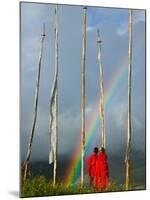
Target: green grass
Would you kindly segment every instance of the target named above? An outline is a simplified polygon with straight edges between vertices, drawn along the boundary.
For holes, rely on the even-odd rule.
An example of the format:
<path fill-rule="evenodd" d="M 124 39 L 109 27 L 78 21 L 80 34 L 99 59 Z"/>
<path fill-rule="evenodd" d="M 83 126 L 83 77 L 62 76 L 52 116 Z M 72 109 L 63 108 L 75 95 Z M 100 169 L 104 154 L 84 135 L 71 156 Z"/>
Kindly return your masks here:
<path fill-rule="evenodd" d="M 61 182 L 56 184 L 55 187 L 54 187 L 52 183 L 46 180 L 44 176 L 36 176 L 38 177 L 33 177 L 29 179 L 24 182 L 22 182 L 21 189 L 21 197 L 25 197 L 42 196 L 47 196 L 64 195 L 81 194 L 94 193 L 103 192 L 100 190 L 98 190 L 94 188 L 84 187 L 80 187 L 80 185 L 72 186 L 66 186 L 62 183 Z M 108 186 L 106 192 L 119 191 L 125 191 L 125 185 L 119 185 L 115 182 L 111 180 L 110 180 L 108 184 Z M 136 190 L 136 187 L 131 185 L 130 190 Z M 137 189 L 145 189 L 143 188 L 139 186 Z"/>

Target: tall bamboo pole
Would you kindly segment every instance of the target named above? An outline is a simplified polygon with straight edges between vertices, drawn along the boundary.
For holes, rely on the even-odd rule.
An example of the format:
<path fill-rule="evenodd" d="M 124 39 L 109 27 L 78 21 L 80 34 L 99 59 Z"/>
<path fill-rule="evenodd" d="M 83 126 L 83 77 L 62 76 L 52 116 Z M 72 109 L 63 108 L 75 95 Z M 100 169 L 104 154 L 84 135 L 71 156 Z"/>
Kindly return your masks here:
<path fill-rule="evenodd" d="M 23 166 L 24 170 L 24 175 L 23 179 L 24 181 L 26 180 L 29 167 L 29 162 L 32 150 L 32 145 L 33 139 L 35 128 L 37 116 L 38 105 L 39 93 L 40 76 L 41 66 L 43 51 L 43 49 L 44 39 L 46 35 L 45 34 L 45 23 L 43 26 L 43 31 L 41 35 L 41 44 L 40 49 L 39 60 L 37 70 L 36 84 L 35 93 L 34 107 L 33 114 L 33 118 L 31 130 L 30 135 L 28 146 L 28 149 L 26 159 Z"/>
<path fill-rule="evenodd" d="M 57 82 L 58 66 L 58 5 L 56 5 L 55 12 L 55 62 L 56 76 L 56 80 Z M 53 174 L 53 185 L 54 187 L 56 183 L 56 179 L 57 163 L 57 139 L 56 142 L 56 146 L 54 154 L 54 159 Z M 57 118 L 58 98 L 57 91 L 56 93 L 56 139 L 57 137 L 57 123 L 58 119 Z M 56 84 L 57 86 L 57 83 Z"/>
<path fill-rule="evenodd" d="M 103 77 L 102 62 L 102 58 L 101 43 L 99 29 L 97 30 L 98 36 L 97 42 L 98 46 L 98 57 L 100 72 L 99 70 L 100 74 L 100 108 L 99 106 L 100 112 L 101 128 L 101 146 L 105 148 L 105 128 L 104 113 L 104 88 Z"/>
<path fill-rule="evenodd" d="M 125 158 L 126 164 L 126 190 L 130 189 L 129 188 L 130 180 L 130 157 L 131 141 L 131 84 L 132 68 L 132 11 L 130 8 L 129 13 L 129 39 L 128 56 L 128 116 L 127 121 L 128 119 L 127 124 L 127 139 L 126 156 L 126 160 Z"/>
<path fill-rule="evenodd" d="M 81 136 L 81 186 L 83 186 L 84 182 L 84 162 L 85 146 L 85 64 L 86 48 L 86 21 L 87 7 L 83 7 L 84 12 L 83 29 L 83 38 L 82 55 L 82 119 Z"/>

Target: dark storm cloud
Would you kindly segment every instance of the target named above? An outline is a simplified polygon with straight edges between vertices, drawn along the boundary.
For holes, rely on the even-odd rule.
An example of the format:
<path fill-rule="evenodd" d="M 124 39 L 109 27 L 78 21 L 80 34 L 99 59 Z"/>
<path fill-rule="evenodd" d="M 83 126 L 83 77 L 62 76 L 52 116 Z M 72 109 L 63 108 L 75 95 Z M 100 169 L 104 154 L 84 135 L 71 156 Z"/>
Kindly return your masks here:
<path fill-rule="evenodd" d="M 40 92 L 38 116 L 33 145 L 32 159 L 44 159 L 48 157 L 49 145 L 49 114 L 50 96 L 54 73 L 54 12 L 55 6 L 46 4 L 21 3 L 21 78 L 22 76 L 21 85 L 21 139 L 22 159 L 25 155 L 31 126 L 35 87 L 36 69 L 38 59 L 40 40 L 40 36 L 44 22 L 46 25 L 46 34 L 43 58 L 42 62 L 41 77 Z M 59 6 L 59 85 L 58 90 L 59 130 L 58 134 L 59 138 L 59 154 L 66 154 L 75 150 L 80 140 L 81 116 L 81 75 L 82 53 L 82 34 L 83 12 L 82 7 L 70 6 Z M 99 68 L 97 58 L 97 34 L 96 30 L 99 26 L 102 40 L 102 46 L 104 79 L 105 89 L 107 90 L 109 84 L 119 68 L 122 62 L 128 55 L 128 10 L 114 9 L 109 9 L 109 13 L 106 8 L 89 8 L 87 14 L 87 45 L 86 68 L 86 115 L 88 119 L 92 116 L 92 112 L 97 103 L 99 96 Z M 145 130 L 145 45 L 144 41 L 145 34 L 144 30 L 145 26 L 143 15 L 136 10 L 134 15 L 133 36 L 133 77 L 132 104 L 133 138 L 132 142 L 135 149 L 140 150 L 144 150 Z M 111 112 L 106 113 L 107 146 L 108 152 L 116 153 L 121 149 L 125 150 L 126 124 L 127 102 L 127 76 L 124 81 L 118 88 L 110 105 Z M 96 128 L 96 137 L 99 137 L 99 124 Z M 137 48 L 139 42 L 141 43 L 140 50 Z"/>

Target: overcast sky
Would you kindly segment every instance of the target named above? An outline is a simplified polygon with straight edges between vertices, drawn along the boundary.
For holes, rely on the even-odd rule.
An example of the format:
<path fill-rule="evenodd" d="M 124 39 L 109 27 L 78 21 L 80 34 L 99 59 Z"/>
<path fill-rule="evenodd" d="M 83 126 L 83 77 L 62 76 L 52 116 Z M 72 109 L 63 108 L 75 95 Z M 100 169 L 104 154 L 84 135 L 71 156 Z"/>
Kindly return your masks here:
<path fill-rule="evenodd" d="M 55 5 L 45 4 L 21 3 L 21 128 L 20 132 L 21 136 L 21 153 L 23 160 L 26 153 L 30 130 L 32 123 L 32 117 L 34 100 L 36 73 L 39 53 L 40 41 L 40 36 L 44 22 L 46 26 L 46 35 L 44 43 L 44 49 L 42 61 L 38 114 L 33 144 L 32 159 L 48 159 L 50 138 L 49 128 L 50 102 L 50 97 L 54 75 L 54 15 Z M 81 6 L 74 6 L 60 5 L 58 13 L 59 17 L 59 67 L 58 90 L 58 151 L 59 154 L 72 154 L 75 150 L 80 142 L 81 118 L 81 76 L 82 52 L 83 10 Z M 86 123 L 90 120 L 96 107 L 98 110 L 99 88 L 99 67 L 97 57 L 97 28 L 100 28 L 100 32 L 102 41 L 102 57 L 105 95 L 107 94 L 109 86 L 124 62 L 128 63 L 128 26 L 129 14 L 128 9 L 120 9 L 104 8 L 88 7 L 87 12 L 87 38 L 86 61 Z M 143 10 L 133 10 L 133 35 L 132 90 L 132 146 L 134 150 L 143 152 L 145 148 L 145 14 Z M 115 154 L 120 151 L 125 151 L 125 144 L 127 124 L 127 72 L 124 77 L 117 86 L 114 92 L 105 115 L 106 135 L 106 146 L 107 152 Z M 99 145 L 100 139 L 100 123 L 95 128 L 94 145 Z M 89 152 L 93 151 L 91 146 Z"/>

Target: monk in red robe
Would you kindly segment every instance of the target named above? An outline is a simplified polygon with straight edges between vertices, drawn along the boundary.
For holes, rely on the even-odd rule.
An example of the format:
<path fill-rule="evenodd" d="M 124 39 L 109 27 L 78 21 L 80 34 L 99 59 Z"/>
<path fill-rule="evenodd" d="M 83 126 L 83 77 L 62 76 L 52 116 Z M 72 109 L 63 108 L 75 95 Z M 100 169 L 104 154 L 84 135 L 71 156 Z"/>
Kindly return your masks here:
<path fill-rule="evenodd" d="M 99 148 L 95 147 L 92 154 L 88 157 L 87 162 L 88 174 L 90 178 L 90 186 L 94 186 L 96 182 L 96 173 L 97 175 L 96 170 L 96 165 L 98 164 L 96 164 L 98 160 L 98 149 Z"/>
<path fill-rule="evenodd" d="M 107 157 L 106 153 L 104 148 L 102 147 L 99 154 L 98 155 L 98 160 L 96 166 L 96 186 L 99 190 L 101 187 L 104 192 L 106 190 L 109 176 L 108 168 Z"/>

